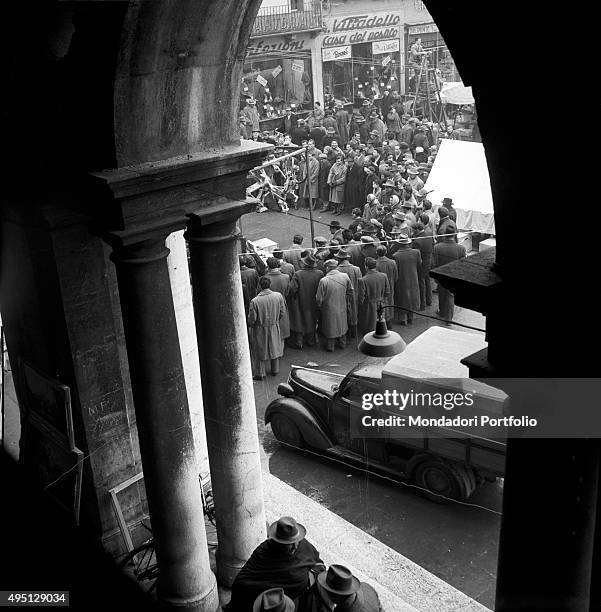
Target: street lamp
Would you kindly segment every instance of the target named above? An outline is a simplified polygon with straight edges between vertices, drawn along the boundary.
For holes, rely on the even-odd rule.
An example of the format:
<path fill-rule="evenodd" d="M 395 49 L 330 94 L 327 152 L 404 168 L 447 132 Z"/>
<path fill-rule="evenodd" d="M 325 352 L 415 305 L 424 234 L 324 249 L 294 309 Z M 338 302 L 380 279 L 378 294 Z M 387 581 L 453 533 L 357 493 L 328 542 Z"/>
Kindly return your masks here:
<path fill-rule="evenodd" d="M 377 312 L 377 319 L 375 331 L 365 334 L 359 345 L 358 350 L 366 355 L 376 357 L 390 357 L 398 354 L 404 351 L 407 345 L 400 335 L 393 331 L 388 330 L 383 314 L 385 308 L 396 307 L 390 305 L 386 306 L 379 304 Z"/>
<path fill-rule="evenodd" d="M 383 314 L 384 309 L 389 308 L 393 308 L 445 323 L 481 332 L 486 332 L 486 330 L 454 321 L 428 315 L 406 308 L 395 305 L 384 305 L 380 303 L 377 310 L 377 319 L 375 331 L 365 334 L 359 345 L 358 350 L 366 355 L 376 357 L 391 357 L 404 351 L 407 345 L 399 334 L 393 331 L 388 330 Z"/>

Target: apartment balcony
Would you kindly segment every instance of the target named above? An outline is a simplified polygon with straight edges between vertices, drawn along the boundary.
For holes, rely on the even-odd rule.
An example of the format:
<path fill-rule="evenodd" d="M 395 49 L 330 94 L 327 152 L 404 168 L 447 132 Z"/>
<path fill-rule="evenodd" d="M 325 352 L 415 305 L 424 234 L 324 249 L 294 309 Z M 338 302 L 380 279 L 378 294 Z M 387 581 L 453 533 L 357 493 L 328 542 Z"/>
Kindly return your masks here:
<path fill-rule="evenodd" d="M 261 8 L 257 16 L 252 29 L 251 38 L 255 38 L 259 37 L 302 32 L 319 31 L 323 27 L 321 2 L 305 2 L 302 9 L 292 10 L 288 4 L 279 6 L 267 7 Z"/>

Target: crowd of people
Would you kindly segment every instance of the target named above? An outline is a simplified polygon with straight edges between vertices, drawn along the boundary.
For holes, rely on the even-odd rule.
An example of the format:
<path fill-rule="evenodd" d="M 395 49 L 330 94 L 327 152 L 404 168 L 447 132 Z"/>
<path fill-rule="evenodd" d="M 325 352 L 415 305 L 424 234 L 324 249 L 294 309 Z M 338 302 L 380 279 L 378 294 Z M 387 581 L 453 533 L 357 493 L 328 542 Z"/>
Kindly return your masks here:
<path fill-rule="evenodd" d="M 377 593 L 369 584 L 360 582 L 347 567 L 334 563 L 326 569 L 318 551 L 306 538 L 306 528 L 291 517 L 282 517 L 268 528 L 268 539 L 257 547 L 236 577 L 232 585 L 230 602 L 224 609 L 228 612 L 327 612 L 334 610 L 349 612 L 384 612 Z"/>
<path fill-rule="evenodd" d="M 373 195 L 383 205 L 389 205 L 393 194 L 401 200 L 414 200 L 418 191 L 424 186 L 434 162 L 441 138 L 454 138 L 452 128 L 403 113 L 402 103 L 392 95 L 385 95 L 376 107 L 370 99 L 363 100 L 362 106 L 349 113 L 341 103 L 336 103 L 334 109 L 323 110 L 318 101 L 307 119 L 297 118 L 289 111 L 283 119 L 282 128 L 290 144 L 307 148 L 308 163 L 303 154 L 294 161 L 288 159 L 265 168 L 265 179 L 277 185 L 284 184 L 283 166 L 289 173 L 291 165 L 296 178 L 294 182 L 295 192 L 289 194 L 289 207 L 319 206 L 321 211 L 339 215 L 365 204 L 369 195 Z M 261 201 L 261 208 L 278 210 L 278 203 L 267 200 Z M 243 111 L 243 117 L 250 113 L 253 105 L 251 99 Z M 261 137 L 258 131 L 253 133 L 255 138 L 269 141 L 269 137 Z M 244 122 L 240 129 L 246 129 Z M 276 158 L 272 154 L 269 161 Z"/>
<path fill-rule="evenodd" d="M 354 208 L 352 221 L 345 229 L 337 218 L 329 223 L 329 238 L 318 236 L 311 247 L 305 249 L 303 235 L 294 235 L 290 249 L 276 251 L 264 262 L 256 253 L 240 255 L 241 278 L 248 325 L 254 378 L 263 380 L 269 365 L 272 376 L 279 373 L 279 362 L 286 344 L 295 349 L 316 345 L 322 340 L 326 351 L 334 351 L 336 346 L 344 348 L 350 339 L 374 330 L 380 305 L 400 308 L 384 308 L 387 324 L 411 325 L 416 312 L 422 311 L 432 304 L 432 282 L 429 275 L 430 269 L 466 256 L 466 248 L 459 243 L 453 199 L 447 198 L 434 210 L 423 189 L 418 190 L 414 198 L 401 200 L 391 185 L 384 187 L 383 195 L 389 203 L 383 206 L 373 194 L 369 194 L 365 208 Z M 437 316 L 445 320 L 452 320 L 454 311 L 454 298 L 450 292 L 439 284 Z"/>

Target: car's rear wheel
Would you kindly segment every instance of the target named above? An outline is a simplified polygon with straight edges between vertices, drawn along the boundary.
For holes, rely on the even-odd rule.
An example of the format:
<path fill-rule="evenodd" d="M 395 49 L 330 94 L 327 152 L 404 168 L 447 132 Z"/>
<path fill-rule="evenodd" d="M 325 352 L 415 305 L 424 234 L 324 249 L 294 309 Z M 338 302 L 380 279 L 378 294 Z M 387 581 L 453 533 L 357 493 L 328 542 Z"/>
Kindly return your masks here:
<path fill-rule="evenodd" d="M 472 473 L 461 466 L 434 459 L 429 459 L 422 462 L 416 467 L 413 480 L 420 487 L 427 498 L 438 503 L 448 503 L 453 500 L 466 501 L 475 489 L 475 479 Z"/>
<path fill-rule="evenodd" d="M 286 416 L 281 414 L 275 414 L 271 419 L 271 424 L 272 430 L 277 440 L 287 445 L 298 448 L 303 448 L 305 445 L 301 432 L 293 420 Z"/>

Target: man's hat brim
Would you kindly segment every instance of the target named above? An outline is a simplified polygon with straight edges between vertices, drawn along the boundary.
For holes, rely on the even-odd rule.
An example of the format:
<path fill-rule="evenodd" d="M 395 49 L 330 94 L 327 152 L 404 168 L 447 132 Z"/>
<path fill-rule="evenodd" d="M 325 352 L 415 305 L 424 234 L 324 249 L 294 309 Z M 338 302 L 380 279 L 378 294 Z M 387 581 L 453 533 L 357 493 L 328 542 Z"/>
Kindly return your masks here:
<path fill-rule="evenodd" d="M 297 522 L 298 531 L 296 536 L 291 539 L 286 539 L 277 537 L 276 533 L 278 521 L 276 521 L 270 525 L 267 531 L 268 538 L 282 544 L 290 544 L 298 542 L 304 539 L 306 535 L 306 528 L 301 524 Z"/>
<path fill-rule="evenodd" d="M 326 581 L 327 575 L 327 571 L 324 571 L 317 576 L 317 579 L 321 587 L 325 589 L 327 592 L 339 595 L 350 595 L 357 592 L 360 587 L 360 581 L 354 576 L 352 576 L 351 584 L 347 590 L 341 590 L 335 589 L 328 585 Z"/>

